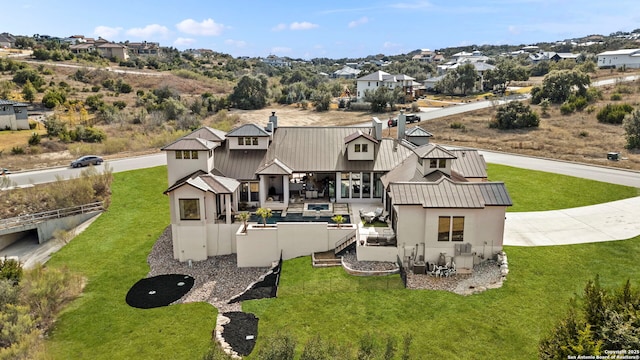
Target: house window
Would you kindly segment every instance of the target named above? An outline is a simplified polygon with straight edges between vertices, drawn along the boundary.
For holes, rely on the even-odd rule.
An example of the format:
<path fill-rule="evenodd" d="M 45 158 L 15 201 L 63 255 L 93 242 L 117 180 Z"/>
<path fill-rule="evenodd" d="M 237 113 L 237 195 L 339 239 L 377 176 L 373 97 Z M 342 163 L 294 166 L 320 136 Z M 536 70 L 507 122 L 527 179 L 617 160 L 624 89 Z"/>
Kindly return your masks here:
<path fill-rule="evenodd" d="M 354 147 L 355 152 L 361 152 L 361 148 L 360 144 L 355 144 Z"/>
<path fill-rule="evenodd" d="M 191 152 L 187 150 L 183 151 L 183 159 L 190 159 Z"/>
<path fill-rule="evenodd" d="M 238 145 L 242 146 L 243 144 L 244 146 L 244 138 L 242 137 L 238 137 Z"/>
<path fill-rule="evenodd" d="M 175 151 L 175 158 L 178 159 L 182 159 L 182 151 Z"/>
<path fill-rule="evenodd" d="M 257 182 L 251 182 L 250 185 L 250 199 L 252 202 L 256 202 L 259 201 L 259 183 Z"/>
<path fill-rule="evenodd" d="M 438 241 L 447 241 L 462 242 L 464 239 L 464 217 L 458 216 L 440 216 L 438 222 Z"/>
<path fill-rule="evenodd" d="M 362 152 L 368 152 L 368 144 L 362 144 Z"/>
<path fill-rule="evenodd" d="M 437 168 L 437 159 L 430 159 L 430 168 Z"/>
<path fill-rule="evenodd" d="M 252 145 L 256 145 L 257 147 L 258 143 L 258 138 L 256 137 L 251 138 L 252 140 Z"/>
<path fill-rule="evenodd" d="M 438 167 L 441 168 L 446 168 L 446 159 L 439 159 L 438 162 Z"/>
<path fill-rule="evenodd" d="M 191 159 L 198 159 L 198 151 L 191 151 Z"/>
<path fill-rule="evenodd" d="M 368 81 L 368 87 L 372 86 L 371 85 L 370 81 L 369 83 Z"/>
<path fill-rule="evenodd" d="M 200 220 L 200 216 L 199 199 L 179 199 L 180 220 Z"/>

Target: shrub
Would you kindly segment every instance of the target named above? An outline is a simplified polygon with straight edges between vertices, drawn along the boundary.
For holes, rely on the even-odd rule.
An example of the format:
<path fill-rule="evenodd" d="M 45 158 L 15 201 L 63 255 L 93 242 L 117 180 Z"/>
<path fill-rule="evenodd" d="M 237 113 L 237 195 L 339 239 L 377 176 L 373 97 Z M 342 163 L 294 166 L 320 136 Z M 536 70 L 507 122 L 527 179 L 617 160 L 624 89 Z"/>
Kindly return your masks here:
<path fill-rule="evenodd" d="M 0 258 L 0 280 L 7 280 L 14 285 L 18 284 L 22 278 L 23 272 L 22 266 L 19 261 L 14 259 L 10 259 L 5 257 L 6 258 Z M 0 305 L 2 304 L 0 301 Z"/>
<path fill-rule="evenodd" d="M 560 107 L 560 111 L 562 115 L 567 115 L 572 113 L 575 111 L 575 107 L 573 103 L 571 102 L 565 101 Z"/>
<path fill-rule="evenodd" d="M 578 135 L 581 137 L 588 137 L 589 135 L 589 133 L 588 132 L 583 130 L 584 131 L 580 131 Z"/>
<path fill-rule="evenodd" d="M 529 105 L 525 105 L 518 101 L 513 101 L 498 108 L 494 121 L 490 123 L 490 127 L 494 127 L 502 130 L 535 127 L 539 127 L 539 117 L 536 113 L 532 111 Z"/>
<path fill-rule="evenodd" d="M 288 335 L 277 335 L 267 341 L 268 346 L 262 347 L 258 353 L 258 359 L 269 360 L 285 360 L 294 359 L 294 352 L 296 344 L 295 340 L 292 336 Z"/>
<path fill-rule="evenodd" d="M 453 129 L 460 129 L 464 130 L 466 128 L 465 125 L 459 122 L 454 122 L 450 124 L 450 128 Z"/>
<path fill-rule="evenodd" d="M 624 130 L 625 128 L 627 142 L 626 147 L 629 149 L 640 149 L 640 110 L 637 110 L 630 115 L 625 117 L 623 124 Z"/>
<path fill-rule="evenodd" d="M 12 146 L 11 153 L 14 155 L 21 155 L 25 153 L 25 151 L 23 147 L 18 146 L 14 146 L 13 148 Z"/>
<path fill-rule="evenodd" d="M 101 86 L 97 85 L 95 85 L 91 87 L 91 91 L 94 92 L 98 92 L 101 88 Z"/>
<path fill-rule="evenodd" d="M 633 107 L 628 104 L 608 104 L 598 112 L 596 116 L 597 120 L 602 123 L 617 124 L 621 124 L 625 116 L 633 111 Z"/>
<path fill-rule="evenodd" d="M 35 132 L 34 131 L 28 141 L 28 144 L 31 146 L 35 146 L 40 144 L 41 140 L 41 138 L 39 134 Z"/>
<path fill-rule="evenodd" d="M 615 93 L 611 95 L 611 100 L 613 101 L 617 101 L 622 100 L 622 95 L 619 93 Z"/>

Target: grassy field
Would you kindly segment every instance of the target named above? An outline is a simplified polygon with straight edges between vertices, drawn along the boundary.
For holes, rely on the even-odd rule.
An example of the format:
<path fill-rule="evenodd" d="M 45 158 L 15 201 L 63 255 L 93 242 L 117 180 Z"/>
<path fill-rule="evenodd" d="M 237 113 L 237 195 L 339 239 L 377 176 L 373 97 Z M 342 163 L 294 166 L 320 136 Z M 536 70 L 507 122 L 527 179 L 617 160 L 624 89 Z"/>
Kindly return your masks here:
<path fill-rule="evenodd" d="M 341 269 L 312 269 L 308 256 L 284 262 L 279 298 L 245 302 L 242 307 L 260 318 L 258 347 L 269 346 L 262 340 L 280 331 L 290 331 L 302 345 L 308 337 L 318 334 L 341 343 L 357 345 L 358 338 L 370 332 L 379 336 L 413 334 L 412 358 L 535 358 L 538 339 L 550 328 L 555 318 L 565 310 L 569 298 L 582 289 L 586 280 L 600 273 L 603 285 L 619 285 L 629 277 L 636 285 L 640 279 L 640 269 L 631 255 L 640 251 L 640 237 L 628 241 L 570 246 L 531 248 L 506 247 L 510 262 L 509 279 L 502 288 L 467 297 L 439 291 L 416 291 L 403 289 L 399 276 L 362 279 L 345 275 Z M 210 343 L 217 312 L 211 305 L 202 303 L 171 306 L 165 308 L 145 310 L 130 308 L 125 301 L 125 295 L 131 286 L 149 272 L 146 258 L 153 244 L 168 224 L 168 200 L 162 193 L 166 188 L 166 167 L 148 169 L 114 174 L 112 206 L 92 226 L 53 256 L 47 266 L 56 267 L 66 266 L 86 277 L 87 285 L 82 296 L 62 313 L 46 345 L 51 359 L 197 359 L 202 357 Z M 521 210 L 539 209 L 544 199 L 555 198 L 548 206 L 561 207 L 577 206 L 573 198 L 558 198 L 547 184 L 547 177 L 524 170 L 497 168 L 491 165 L 490 178 L 516 184 L 517 179 L 539 179 L 528 184 L 530 191 L 511 189 L 514 203 L 526 202 L 520 197 L 533 197 Z M 593 199 L 605 199 L 599 193 L 609 189 L 594 183 L 583 185 L 592 190 L 589 197 L 581 197 L 585 205 Z M 554 183 L 577 181 L 572 178 L 560 177 Z"/>

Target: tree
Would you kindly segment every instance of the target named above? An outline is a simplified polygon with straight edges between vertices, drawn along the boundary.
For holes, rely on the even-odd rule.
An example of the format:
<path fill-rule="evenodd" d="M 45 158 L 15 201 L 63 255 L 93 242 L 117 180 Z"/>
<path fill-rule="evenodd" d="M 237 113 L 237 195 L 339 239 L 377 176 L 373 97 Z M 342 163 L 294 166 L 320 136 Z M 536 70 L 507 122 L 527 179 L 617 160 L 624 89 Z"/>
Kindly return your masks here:
<path fill-rule="evenodd" d="M 256 210 L 256 214 L 262 218 L 263 226 L 266 226 L 267 217 L 268 218 L 272 217 L 272 210 L 269 208 L 259 208 Z"/>
<path fill-rule="evenodd" d="M 518 101 L 512 101 L 505 105 L 498 108 L 494 120 L 489 126 L 504 130 L 534 127 L 539 127 L 539 117 L 536 113 L 532 111 L 529 105 L 525 105 Z"/>
<path fill-rule="evenodd" d="M 476 82 L 478 76 L 474 65 L 469 63 L 470 64 L 465 64 L 455 69 L 457 77 L 457 85 L 462 91 L 463 95 L 467 96 L 466 95 L 469 90 L 473 89 Z"/>
<path fill-rule="evenodd" d="M 560 104 L 567 100 L 572 95 L 586 97 L 587 89 L 590 84 L 590 79 L 589 75 L 575 70 L 560 70 L 558 71 L 553 71 L 546 75 L 543 81 L 542 87 L 537 91 L 532 91 L 532 103 L 537 104 L 544 98 L 548 98 L 551 103 Z"/>
<path fill-rule="evenodd" d="M 312 93 L 311 100 L 313 101 L 316 111 L 320 112 L 329 110 L 330 105 L 331 101 L 331 94 L 327 91 L 317 90 Z"/>
<path fill-rule="evenodd" d="M 514 59 L 506 59 L 497 64 L 497 69 L 487 70 L 484 75 L 484 86 L 489 89 L 493 89 L 497 87 L 502 89 L 506 89 L 511 81 L 526 81 L 529 77 L 529 72 L 525 67 L 520 65 Z"/>
<path fill-rule="evenodd" d="M 268 81 L 266 77 L 262 75 L 260 77 L 256 77 L 245 75 L 240 80 L 234 88 L 232 93 L 229 97 L 230 102 L 237 108 L 245 110 L 251 110 L 260 109 L 266 106 L 268 93 L 267 88 Z"/>
<path fill-rule="evenodd" d="M 45 81 L 43 77 L 39 75 L 37 71 L 33 69 L 22 69 L 15 72 L 13 78 L 13 82 L 19 85 L 25 85 L 26 81 L 30 81 L 37 89 L 44 85 Z"/>
<path fill-rule="evenodd" d="M 626 145 L 627 149 L 640 149 L 640 110 L 636 110 L 636 111 L 629 115 L 625 117 L 623 123 L 623 127 L 626 133 L 627 144 Z"/>
<path fill-rule="evenodd" d="M 386 87 L 382 86 L 373 91 L 371 90 L 365 90 L 364 101 L 371 103 L 371 109 L 373 112 L 380 113 L 385 111 L 388 103 L 392 102 L 393 92 Z"/>
<path fill-rule="evenodd" d="M 330 219 L 333 221 L 337 224 L 338 228 L 340 228 L 342 223 L 344 223 L 346 219 L 341 215 L 340 216 L 339 214 L 334 216 Z"/>
<path fill-rule="evenodd" d="M 588 355 L 595 356 L 603 354 L 606 350 L 635 349 L 640 348 L 640 334 L 638 330 L 640 322 L 640 315 L 637 310 L 640 306 L 640 293 L 636 290 L 632 289 L 629 280 L 620 289 L 612 291 L 601 287 L 598 276 L 593 280 L 589 280 L 585 287 L 582 299 L 574 298 L 570 300 L 570 307 L 566 316 L 559 321 L 549 334 L 539 342 L 539 358 L 544 359 L 565 359 L 570 355 Z M 582 301 L 581 307 L 578 301 Z"/>
<path fill-rule="evenodd" d="M 250 220 L 250 216 L 249 212 L 243 211 L 245 212 L 240 212 L 240 213 L 236 215 L 236 219 L 243 222 L 243 227 L 242 232 L 246 234 L 248 223 L 249 218 Z"/>
<path fill-rule="evenodd" d="M 27 80 L 24 85 L 22 89 L 22 95 L 24 100 L 30 102 L 28 103 L 33 103 L 34 99 L 35 101 L 35 96 L 36 90 L 35 88 L 29 80 Z"/>

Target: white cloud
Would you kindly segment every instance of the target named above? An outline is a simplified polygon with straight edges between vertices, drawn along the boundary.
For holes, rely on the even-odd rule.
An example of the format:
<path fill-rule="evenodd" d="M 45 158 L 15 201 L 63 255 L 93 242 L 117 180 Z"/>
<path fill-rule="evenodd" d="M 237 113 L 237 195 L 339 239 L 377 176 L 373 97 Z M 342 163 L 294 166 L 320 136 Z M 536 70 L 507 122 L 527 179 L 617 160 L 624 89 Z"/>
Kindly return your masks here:
<path fill-rule="evenodd" d="M 99 37 L 101 37 L 107 39 L 113 38 L 117 37 L 122 30 L 122 28 L 121 27 L 117 27 L 97 26 L 94 30 L 93 34 Z"/>
<path fill-rule="evenodd" d="M 126 34 L 134 37 L 143 38 L 149 38 L 158 35 L 165 36 L 169 34 L 169 30 L 167 27 L 157 24 L 151 24 L 141 28 L 132 28 L 126 31 Z"/>
<path fill-rule="evenodd" d="M 369 22 L 369 19 L 365 16 L 366 17 L 362 17 L 359 19 L 349 22 L 348 27 L 350 28 L 354 28 L 361 25 L 365 24 Z"/>
<path fill-rule="evenodd" d="M 196 40 L 191 38 L 187 38 L 179 37 L 173 42 L 174 46 L 180 47 L 183 46 L 188 46 L 196 42 Z"/>
<path fill-rule="evenodd" d="M 277 54 L 290 53 L 292 52 L 292 49 L 288 47 L 274 47 L 269 51 L 273 54 Z"/>
<path fill-rule="evenodd" d="M 315 28 L 317 28 L 319 25 L 308 22 L 293 22 L 292 24 L 291 22 L 290 29 L 293 30 L 307 30 Z"/>
<path fill-rule="evenodd" d="M 401 46 L 401 44 L 393 43 L 388 41 L 383 43 L 383 48 L 388 49 L 395 49 Z"/>
<path fill-rule="evenodd" d="M 233 46 L 237 48 L 243 48 L 247 45 L 245 41 L 239 40 L 228 39 L 224 41 L 225 44 Z"/>
<path fill-rule="evenodd" d="M 272 31 L 281 31 L 286 29 L 287 27 L 287 25 L 283 23 L 281 23 L 272 28 Z"/>
<path fill-rule="evenodd" d="M 186 19 L 182 21 L 176 25 L 177 29 L 182 32 L 187 34 L 209 36 L 219 36 L 225 28 L 225 25 L 216 23 L 213 19 L 209 18 L 200 22 L 198 22 L 192 19 Z"/>

